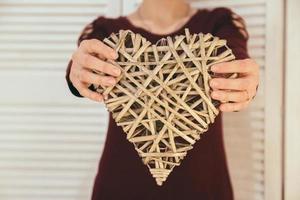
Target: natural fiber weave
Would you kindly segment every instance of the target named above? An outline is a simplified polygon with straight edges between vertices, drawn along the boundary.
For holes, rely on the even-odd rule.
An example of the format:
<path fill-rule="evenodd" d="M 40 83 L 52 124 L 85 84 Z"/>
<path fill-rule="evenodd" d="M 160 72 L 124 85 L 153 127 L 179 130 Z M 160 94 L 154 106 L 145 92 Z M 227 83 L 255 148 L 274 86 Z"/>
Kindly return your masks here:
<path fill-rule="evenodd" d="M 211 100 L 209 82 L 212 75 L 209 70 L 211 66 L 217 63 L 233 60 L 234 56 L 231 51 L 226 45 L 226 41 L 208 34 L 190 34 L 187 28 L 185 34 L 173 38 L 169 37 L 161 40 L 158 44 L 153 45 L 139 34 L 121 30 L 118 35 L 114 34 L 103 41 L 118 52 L 119 56 L 116 62 L 110 61 L 121 68 L 122 73 L 115 86 L 104 88 L 97 85 L 97 92 L 109 96 L 105 103 L 117 124 L 122 127 L 128 139 L 134 146 L 139 155 L 147 166 L 158 185 L 162 185 L 174 167 L 180 165 L 181 161 L 186 155 L 188 150 L 192 149 L 193 145 L 208 128 L 218 114 L 217 102 Z"/>

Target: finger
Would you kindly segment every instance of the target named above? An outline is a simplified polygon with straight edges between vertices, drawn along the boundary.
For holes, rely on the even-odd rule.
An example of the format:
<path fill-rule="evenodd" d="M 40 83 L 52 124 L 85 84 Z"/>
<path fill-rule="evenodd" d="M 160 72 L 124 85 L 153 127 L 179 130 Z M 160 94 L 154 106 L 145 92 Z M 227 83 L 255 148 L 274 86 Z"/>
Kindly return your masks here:
<path fill-rule="evenodd" d="M 248 100 L 248 94 L 244 91 L 227 91 L 217 90 L 212 92 L 211 95 L 213 99 L 218 100 L 222 102 L 230 102 L 228 101 L 235 102 L 244 102 Z"/>
<path fill-rule="evenodd" d="M 119 76 L 121 74 L 121 70 L 116 66 L 112 64 L 99 59 L 97 57 L 87 54 L 83 54 L 82 52 L 78 51 L 77 52 L 73 54 L 73 60 L 75 60 L 79 64 L 82 66 L 87 68 L 92 69 L 105 73 L 109 75 L 115 76 Z"/>
<path fill-rule="evenodd" d="M 115 84 L 116 84 L 116 79 L 114 77 L 108 76 L 102 76 L 85 69 L 81 69 L 79 73 L 78 78 L 81 82 L 84 82 L 90 84 L 94 84 L 104 86 L 111 86 Z"/>
<path fill-rule="evenodd" d="M 210 86 L 214 89 L 232 90 L 245 90 L 249 87 L 251 86 L 251 82 L 249 79 L 245 78 L 232 79 L 220 78 L 215 78 L 210 81 Z"/>
<path fill-rule="evenodd" d="M 89 40 L 84 40 L 80 43 L 80 47 L 78 48 L 82 48 L 86 53 L 93 54 L 97 54 L 104 57 L 108 59 L 116 59 L 118 56 L 117 52 L 113 49 L 106 45 L 102 42 L 99 40 L 95 39 L 91 39 Z"/>
<path fill-rule="evenodd" d="M 250 63 L 249 65 L 249 61 L 245 60 L 235 60 L 237 61 L 226 62 L 217 64 L 212 66 L 211 69 L 213 72 L 218 73 L 248 73 L 253 71 L 254 69 L 254 68 Z"/>
<path fill-rule="evenodd" d="M 103 96 L 100 94 L 89 89 L 88 89 L 87 85 L 84 84 L 78 81 L 77 80 L 74 84 L 74 85 L 78 91 L 81 95 L 95 101 L 102 102 L 103 100 Z"/>
<path fill-rule="evenodd" d="M 247 101 L 248 102 L 236 103 L 225 103 L 220 105 L 219 109 L 223 112 L 230 112 L 239 111 L 246 108 L 248 106 L 249 102 Z"/>

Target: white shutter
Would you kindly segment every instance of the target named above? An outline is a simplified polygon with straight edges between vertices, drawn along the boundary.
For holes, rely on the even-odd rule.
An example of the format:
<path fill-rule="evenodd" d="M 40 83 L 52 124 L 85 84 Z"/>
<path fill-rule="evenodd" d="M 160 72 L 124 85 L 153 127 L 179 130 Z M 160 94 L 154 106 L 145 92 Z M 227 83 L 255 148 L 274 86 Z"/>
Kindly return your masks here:
<path fill-rule="evenodd" d="M 295 86 L 299 81 L 299 77 L 300 71 L 299 64 L 300 50 L 299 46 L 300 42 L 299 34 L 300 30 L 300 20 L 294 20 L 300 17 L 299 9 L 300 7 L 300 1 L 296 0 L 292 0 L 287 2 L 287 13 L 286 24 L 287 28 L 286 37 L 289 38 L 286 43 L 285 46 L 287 50 L 285 53 L 286 57 L 285 64 L 286 62 L 285 85 L 285 124 L 284 128 L 285 132 L 285 169 L 284 167 L 285 174 L 284 183 L 285 187 L 285 191 L 284 195 L 287 200 L 300 200 L 300 192 L 299 188 L 300 184 L 300 174 L 299 176 L 300 162 L 299 156 L 300 148 L 300 139 L 299 128 L 300 116 L 299 118 L 300 106 L 299 104 L 300 100 L 300 89 L 299 85 Z"/>
<path fill-rule="evenodd" d="M 0 0 L 0 141 L 0 200 L 77 200 L 90 199 L 91 191 L 101 152 L 107 126 L 108 115 L 101 104 L 77 98 L 71 95 L 67 87 L 64 76 L 67 64 L 71 54 L 76 47 L 76 42 L 79 35 L 84 26 L 100 15 L 106 15 L 115 16 L 120 14 L 120 0 L 5 0 Z"/>
<path fill-rule="evenodd" d="M 273 45 L 269 38 L 273 37 L 275 27 L 283 28 L 280 19 L 277 25 L 270 24 L 271 28 L 267 27 L 266 21 L 273 23 L 267 16 L 275 16 L 277 11 L 278 16 L 276 19 L 283 18 L 282 12 L 278 12 L 280 3 L 269 0 L 189 0 L 194 7 L 201 8 L 228 7 L 245 19 L 250 37 L 248 45 L 250 56 L 256 60 L 260 66 L 260 84 L 257 96 L 251 106 L 247 110 L 237 113 L 224 114 L 224 137 L 228 163 L 236 200 L 260 200 L 267 199 L 265 193 L 267 187 L 271 188 L 269 192 L 277 195 L 268 195 L 269 199 L 280 198 L 280 183 L 277 174 L 280 170 L 279 166 L 273 166 L 266 164 L 265 160 L 266 156 L 273 157 L 276 162 L 269 162 L 280 166 L 280 155 L 266 154 L 267 148 L 272 149 L 270 142 L 266 145 L 265 118 L 266 114 L 265 109 L 266 92 L 264 91 L 265 85 L 265 71 L 266 55 L 271 61 L 273 52 L 280 52 L 281 48 L 271 51 L 267 54 L 266 49 L 266 40 L 270 41 L 268 49 L 272 49 Z M 123 7 L 123 13 L 128 15 L 141 1 L 139 0 L 127 0 Z M 279 181 L 273 184 L 271 174 L 266 177 L 265 170 L 267 166 L 270 171 L 276 172 L 274 180 Z M 275 65 L 271 65 L 267 67 L 272 67 L 275 74 L 278 74 L 280 63 L 268 62 Z M 272 102 L 272 98 L 281 99 L 280 92 L 274 92 L 267 100 Z M 271 123 L 277 120 L 278 116 L 269 116 L 267 128 L 273 125 Z M 280 136 L 276 133 L 272 141 L 280 142 Z M 279 111 L 276 109 L 271 113 L 280 115 Z M 276 42 L 282 42 L 282 39 L 279 35 Z M 276 154 L 282 150 L 276 147 Z M 265 182 L 273 186 L 266 186 Z M 278 85 L 282 85 L 279 79 Z M 269 8 L 273 2 L 272 9 Z M 278 28 L 279 32 L 284 30 Z M 281 60 L 279 54 L 277 59 Z M 271 167 L 277 169 L 272 171 Z M 279 123 L 275 128 L 280 127 Z"/>

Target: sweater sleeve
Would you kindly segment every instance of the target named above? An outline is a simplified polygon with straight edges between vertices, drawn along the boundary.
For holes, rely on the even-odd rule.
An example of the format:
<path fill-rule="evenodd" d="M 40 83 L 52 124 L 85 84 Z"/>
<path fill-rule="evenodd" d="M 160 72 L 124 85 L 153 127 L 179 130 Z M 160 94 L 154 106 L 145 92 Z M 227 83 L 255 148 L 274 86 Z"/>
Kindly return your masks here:
<path fill-rule="evenodd" d="M 212 11 L 212 13 L 216 20 L 215 26 L 213 30 L 213 35 L 220 37 L 222 39 L 226 39 L 228 47 L 231 48 L 237 60 L 249 58 L 247 46 L 247 44 L 249 37 L 244 20 L 238 15 L 227 8 L 218 8 Z"/>
<path fill-rule="evenodd" d="M 77 42 L 77 46 L 79 46 L 82 41 L 88 39 L 96 39 L 103 40 L 107 35 L 107 34 L 104 28 L 104 23 L 106 22 L 106 18 L 102 16 L 99 17 L 85 27 L 79 37 Z M 71 91 L 72 94 L 78 97 L 83 97 L 76 88 L 75 88 L 70 79 L 70 73 L 72 64 L 72 60 L 70 60 L 67 66 L 65 77 L 67 83 L 70 91 Z M 88 88 L 91 90 L 93 90 L 93 85 L 92 85 Z"/>

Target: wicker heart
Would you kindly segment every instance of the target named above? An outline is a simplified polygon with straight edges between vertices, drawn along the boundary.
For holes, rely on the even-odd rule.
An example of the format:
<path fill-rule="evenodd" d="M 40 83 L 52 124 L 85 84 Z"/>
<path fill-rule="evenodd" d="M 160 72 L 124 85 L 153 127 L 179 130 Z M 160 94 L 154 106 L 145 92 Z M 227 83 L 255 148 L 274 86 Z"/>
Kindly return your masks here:
<path fill-rule="evenodd" d="M 199 139 L 201 134 L 208 130 L 209 124 L 213 123 L 218 113 L 215 102 L 210 98 L 210 88 L 208 82 L 211 78 L 209 70 L 213 64 L 233 60 L 234 56 L 231 51 L 226 45 L 226 41 L 208 34 L 190 34 L 187 28 L 185 34 L 173 38 L 169 37 L 162 40 L 157 44 L 153 45 L 140 35 L 127 30 L 112 35 L 103 41 L 108 45 L 117 50 L 119 54 L 117 61 L 113 63 L 123 71 L 115 86 L 106 88 L 97 85 L 97 91 L 109 97 L 105 102 L 106 106 L 111 113 L 117 125 L 122 127 L 128 139 L 134 146 L 139 155 L 148 167 L 157 184 L 161 186 L 175 166 L 179 166 L 183 158 L 187 155 L 187 151 L 193 148 L 193 144 Z"/>

